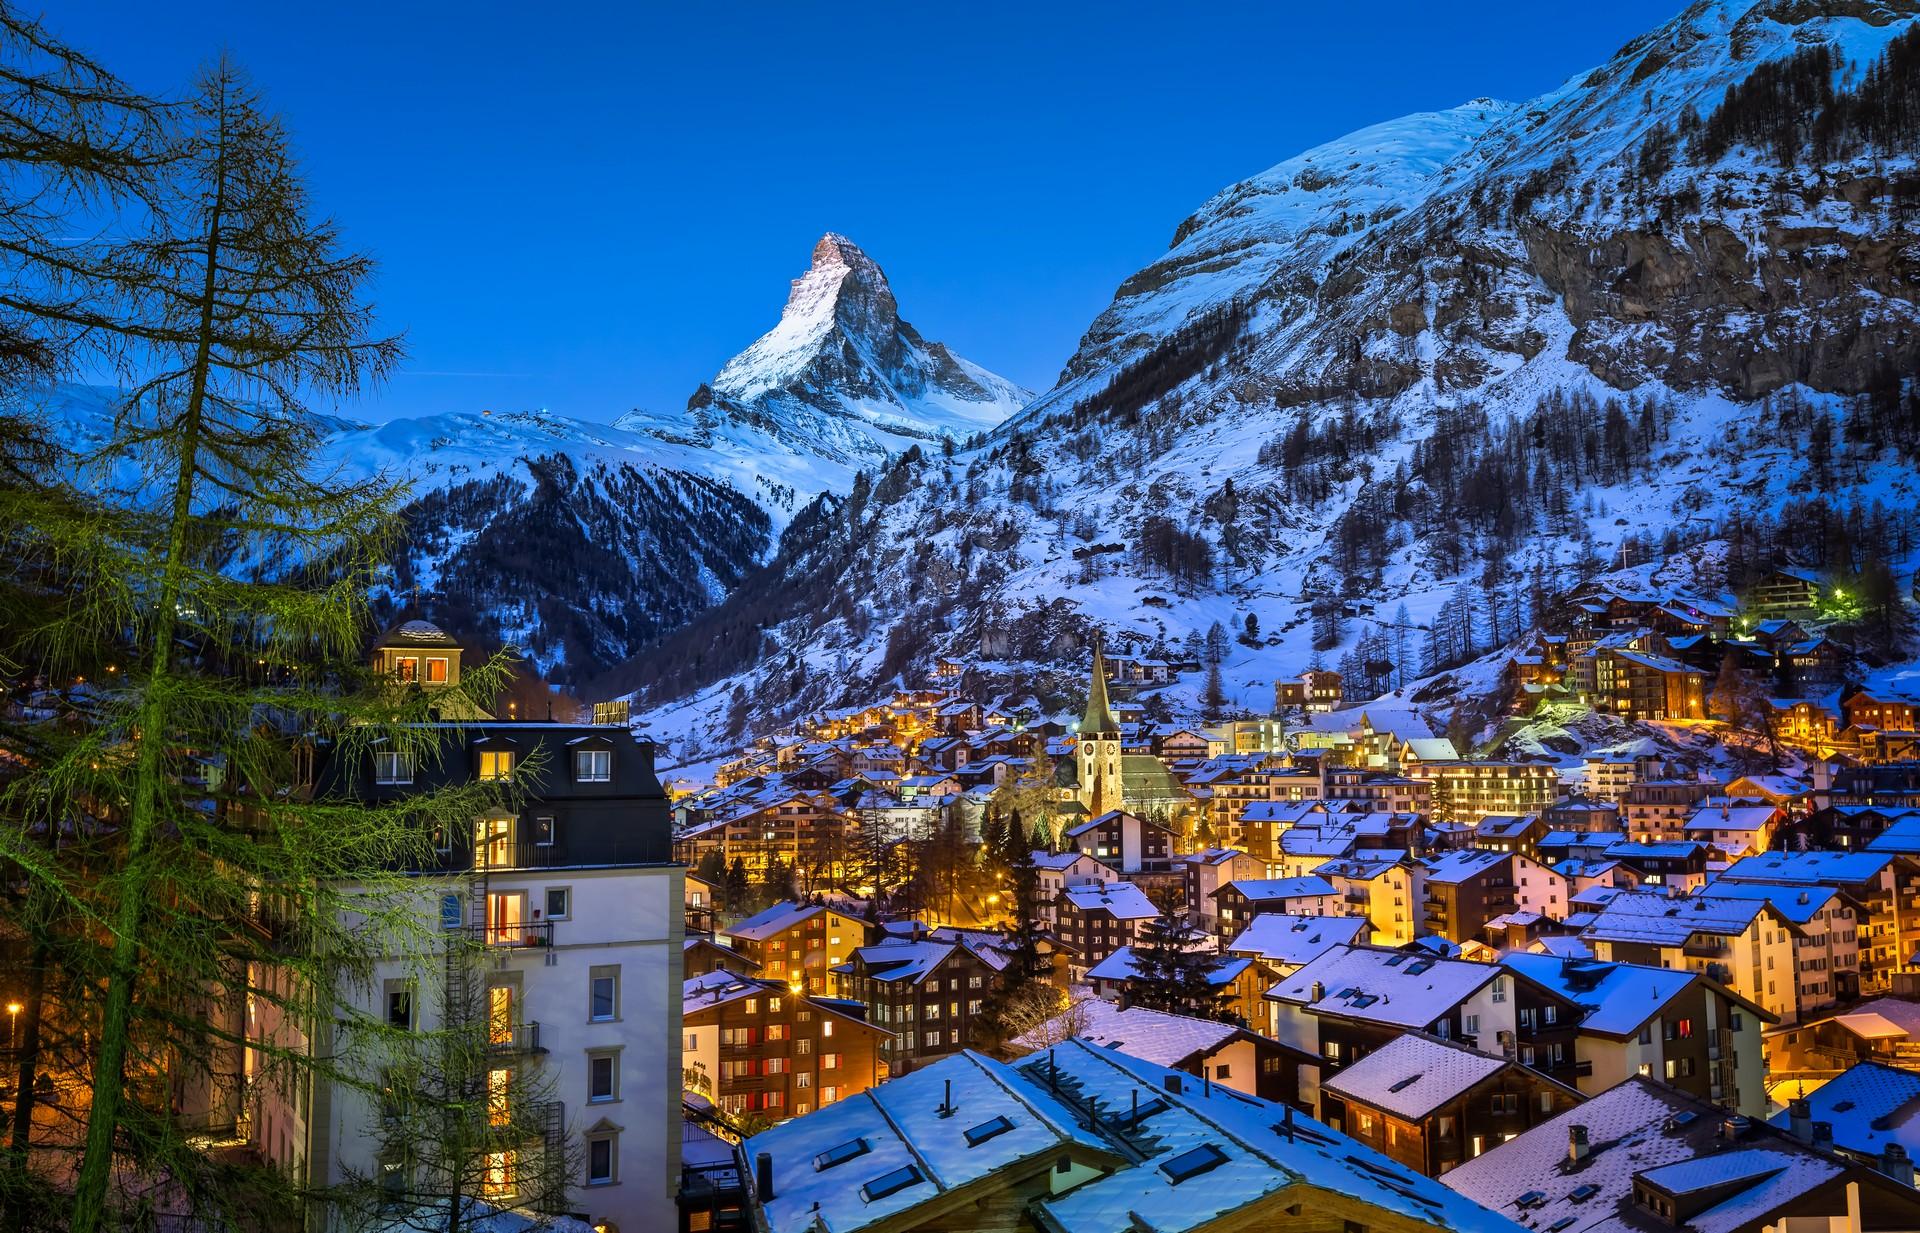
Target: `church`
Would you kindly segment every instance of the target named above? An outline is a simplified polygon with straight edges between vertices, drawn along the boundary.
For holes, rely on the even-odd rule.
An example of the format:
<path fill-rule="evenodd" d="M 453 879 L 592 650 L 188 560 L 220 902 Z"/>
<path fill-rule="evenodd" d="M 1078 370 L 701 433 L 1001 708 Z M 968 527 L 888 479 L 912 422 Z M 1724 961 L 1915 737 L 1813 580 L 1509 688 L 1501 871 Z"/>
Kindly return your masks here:
<path fill-rule="evenodd" d="M 1123 733 L 1109 702 L 1106 665 L 1101 645 L 1095 641 L 1086 707 L 1078 727 L 1073 761 L 1058 768 L 1057 780 L 1070 812 L 1084 811 L 1086 817 L 1095 818 L 1114 811 L 1125 811 L 1181 830 L 1192 797 L 1156 755 L 1124 752 Z"/>

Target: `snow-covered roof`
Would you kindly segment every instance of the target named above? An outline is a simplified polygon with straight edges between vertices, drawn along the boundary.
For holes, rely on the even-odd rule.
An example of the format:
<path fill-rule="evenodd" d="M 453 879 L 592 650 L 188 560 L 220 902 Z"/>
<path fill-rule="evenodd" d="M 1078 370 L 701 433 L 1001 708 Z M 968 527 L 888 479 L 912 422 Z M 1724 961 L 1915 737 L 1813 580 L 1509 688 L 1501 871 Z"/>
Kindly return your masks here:
<path fill-rule="evenodd" d="M 1279 964 L 1304 965 L 1334 947 L 1353 944 L 1370 931 L 1370 923 L 1362 916 L 1315 916 L 1278 913 L 1258 913 L 1227 947 L 1228 952 L 1253 956 Z"/>
<path fill-rule="evenodd" d="M 1689 814 L 1684 828 L 1690 831 L 1735 831 L 1756 832 L 1764 829 L 1773 822 L 1779 811 L 1774 805 L 1749 805 L 1726 802 L 1716 802 L 1698 807 Z"/>
<path fill-rule="evenodd" d="M 903 981 L 917 984 L 937 969 L 958 947 L 957 943 L 926 940 L 887 939 L 876 945 L 857 948 L 853 953 L 867 969 L 867 975 L 876 980 L 892 982 Z"/>
<path fill-rule="evenodd" d="M 1880 877 L 1894 859 L 1894 854 L 1868 851 L 1848 852 L 1825 850 L 1790 852 L 1772 851 L 1743 858 L 1735 862 L 1720 876 L 1725 880 L 1839 885 L 1870 882 Z"/>
<path fill-rule="evenodd" d="M 1642 1178 L 1672 1192 L 1693 1194 L 1705 1186 L 1729 1186 L 1729 1193 L 1684 1220 L 1690 1233 L 1730 1233 L 1766 1224 L 1781 1207 L 1845 1171 L 1842 1164 L 1762 1127 L 1750 1129 L 1737 1147 L 1725 1144 L 1719 1136 L 1723 1112 L 1644 1077 L 1634 1076 L 1448 1172 L 1442 1180 L 1455 1191 L 1495 1211 L 1517 1212 L 1520 1199 L 1529 1198 L 1524 1214 L 1530 1228 L 1578 1233 L 1633 1233 L 1653 1226 L 1633 1201 L 1634 1180 Z M 1569 1160 L 1570 1126 L 1585 1126 L 1591 1148 L 1583 1161 Z"/>
<path fill-rule="evenodd" d="M 1400 950 L 1358 946 L 1333 948 L 1275 984 L 1264 996 L 1300 1006 L 1308 1011 L 1412 1028 L 1426 1028 L 1503 972 L 1491 965 Z"/>
<path fill-rule="evenodd" d="M 1503 957 L 1502 966 L 1586 1008 L 1580 1024 L 1581 1030 L 1622 1039 L 1631 1036 L 1700 978 L 1694 973 L 1620 962 L 1602 962 L 1587 958 L 1516 952 Z"/>
<path fill-rule="evenodd" d="M 1671 946 L 1683 945 L 1695 933 L 1738 936 L 1745 933 L 1763 913 L 1771 910 L 1764 900 L 1725 898 L 1706 893 L 1678 898 L 1653 891 L 1623 891 L 1609 899 L 1593 923 L 1582 934 L 1589 939 Z"/>
<path fill-rule="evenodd" d="M 1190 865 L 1201 865 L 1222 866 L 1230 863 L 1236 858 L 1247 857 L 1247 853 L 1240 849 L 1215 847 L 1196 852 L 1180 855 L 1175 859 Z"/>
<path fill-rule="evenodd" d="M 1088 980 L 1123 981 L 1140 978 L 1142 974 L 1135 946 L 1125 944 L 1087 971 Z M 1215 956 L 1207 971 L 1208 982 L 1217 985 L 1228 985 L 1250 966 L 1253 961 L 1245 957 Z M 1192 951 L 1212 952 L 1212 940 L 1202 935 L 1194 935 L 1182 949 Z"/>
<path fill-rule="evenodd" d="M 1075 1003 L 1046 1027 L 1013 1043 L 1023 1050 L 1033 1050 L 1059 1038 L 1058 1027 L 1064 1023 L 1071 1024 L 1075 1035 L 1096 1045 L 1125 1052 L 1132 1057 L 1163 1066 L 1178 1067 L 1205 1056 L 1246 1033 L 1246 1029 L 1227 1023 L 1136 1006 L 1122 1008 L 1116 1003 L 1094 998 Z"/>
<path fill-rule="evenodd" d="M 1291 878 L 1237 880 L 1226 885 L 1237 890 L 1249 900 L 1259 902 L 1332 895 L 1338 893 L 1335 887 L 1326 879 L 1317 875 L 1305 875 Z M 1226 886 L 1215 892 L 1216 897 L 1225 892 Z"/>
<path fill-rule="evenodd" d="M 1322 1081 L 1322 1090 L 1404 1118 L 1419 1120 L 1444 1103 L 1460 1098 L 1510 1065 L 1505 1059 L 1416 1032 L 1405 1033 Z"/>
<path fill-rule="evenodd" d="M 1480 849 L 1468 848 L 1443 853 L 1424 859 L 1427 870 L 1426 880 L 1430 883 L 1452 884 L 1468 880 L 1511 861 L 1512 854 Z"/>
<path fill-rule="evenodd" d="M 1899 1143 L 1912 1159 L 1920 1159 L 1920 1073 L 1869 1061 L 1858 1063 L 1806 1095 L 1811 1120 L 1831 1123 L 1836 1147 L 1868 1156 L 1879 1157 L 1889 1143 Z M 1770 1120 L 1773 1126 L 1784 1129 L 1790 1126 L 1790 1111 L 1783 1111 Z"/>
<path fill-rule="evenodd" d="M 1062 892 L 1075 908 L 1083 912 L 1104 912 L 1118 919 L 1129 920 L 1149 919 L 1159 916 L 1159 911 L 1138 886 L 1131 882 L 1122 881 L 1067 887 Z"/>
<path fill-rule="evenodd" d="M 727 929 L 726 933 L 729 938 L 763 941 L 826 911 L 821 905 L 783 902 L 771 906 Z"/>
<path fill-rule="evenodd" d="M 1870 1039 L 1880 1039 L 1904 1037 L 1920 1039 L 1920 1003 L 1897 997 L 1881 997 L 1858 1005 L 1845 1012 L 1831 1016 L 1831 1021 L 1860 1036 Z"/>
<path fill-rule="evenodd" d="M 1131 1228 L 1176 1233 L 1217 1224 L 1222 1218 L 1273 1196 L 1272 1219 L 1279 1220 L 1283 1194 L 1297 1185 L 1333 1191 L 1363 1205 L 1390 1210 L 1406 1220 L 1440 1230 L 1512 1233 L 1516 1226 L 1358 1143 L 1278 1105 L 1215 1084 L 1210 1087 L 1167 1068 L 1081 1038 L 1024 1060 L 1017 1067 L 1036 1082 L 1056 1081 L 1124 1125 L 1131 1108 L 1151 1109 L 1134 1138 L 1146 1159 L 1079 1186 L 1065 1195 L 1041 1198 L 1042 1226 L 1064 1233 L 1112 1233 Z"/>
<path fill-rule="evenodd" d="M 1797 925 L 1807 925 L 1839 899 L 1839 891 L 1825 886 L 1732 881 L 1716 878 L 1703 888 L 1703 893 L 1725 898 L 1747 898 L 1765 900 L 1783 917 Z"/>
<path fill-rule="evenodd" d="M 823 1226 L 841 1233 L 863 1228 L 1020 1161 L 1074 1144 L 1105 1156 L 1114 1150 L 1100 1135 L 1083 1128 L 1072 1110 L 1010 1068 L 969 1050 L 917 1069 L 749 1138 L 742 1146 L 748 1160 L 767 1152 L 773 1167 L 774 1198 L 759 1200 L 768 1228 L 784 1233 Z M 977 1129 L 994 1123 L 1006 1118 L 1007 1129 L 981 1139 Z M 894 1180 L 908 1183 L 881 1195 Z M 950 1100 L 954 1114 L 940 1116 Z M 913 1169 L 912 1179 L 896 1172 Z M 869 1185 L 889 1177 L 886 1186 Z"/>

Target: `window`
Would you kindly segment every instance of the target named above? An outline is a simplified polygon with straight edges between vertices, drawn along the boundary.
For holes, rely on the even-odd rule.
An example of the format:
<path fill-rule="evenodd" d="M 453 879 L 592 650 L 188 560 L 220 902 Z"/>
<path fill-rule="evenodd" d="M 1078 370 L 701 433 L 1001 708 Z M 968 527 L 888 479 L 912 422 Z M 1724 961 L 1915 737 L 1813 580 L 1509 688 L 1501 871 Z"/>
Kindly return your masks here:
<path fill-rule="evenodd" d="M 403 785 L 413 783 L 413 764 L 411 755 L 400 751 L 378 751 L 373 754 L 375 784 Z"/>
<path fill-rule="evenodd" d="M 481 750 L 479 757 L 479 779 L 488 782 L 500 782 L 511 779 L 514 762 L 514 752 L 510 750 Z"/>
<path fill-rule="evenodd" d="M 1492 1001 L 1496 1003 L 1502 1003 L 1506 1001 L 1506 983 L 1504 977 L 1496 977 L 1492 983 Z"/>
<path fill-rule="evenodd" d="M 619 969 L 617 965 L 593 967 L 590 971 L 590 1021 L 610 1021 L 619 1018 Z"/>
<path fill-rule="evenodd" d="M 1161 1172 L 1175 1185 L 1215 1169 L 1227 1161 L 1227 1156 L 1215 1144 L 1207 1143 L 1170 1158 L 1159 1166 Z"/>
<path fill-rule="evenodd" d="M 586 783 L 602 783 L 611 781 L 611 749 L 583 749 L 574 751 L 575 781 Z"/>
<path fill-rule="evenodd" d="M 591 1133 L 587 1138 L 587 1185 L 608 1185 L 616 1181 L 617 1132 Z"/>
<path fill-rule="evenodd" d="M 487 1106 L 489 1127 L 506 1127 L 512 1118 L 509 1097 L 511 1072 L 504 1068 L 493 1068 L 488 1071 L 487 1082 Z"/>
<path fill-rule="evenodd" d="M 570 912 L 570 888 L 560 887 L 549 887 L 545 893 L 545 915 L 550 919 L 563 919 L 568 917 Z"/>
<path fill-rule="evenodd" d="M 821 1069 L 825 1071 L 838 1069 L 841 1055 L 836 1053 L 822 1053 L 821 1058 Z"/>
<path fill-rule="evenodd" d="M 386 1012 L 388 1026 L 410 1031 L 413 1027 L 413 987 L 409 984 L 398 982 L 389 982 L 386 989 Z"/>
<path fill-rule="evenodd" d="M 514 989 L 511 985 L 497 984 L 488 987 L 487 998 L 488 1043 L 493 1046 L 512 1044 L 515 1020 Z"/>
<path fill-rule="evenodd" d="M 1215 1067 L 1214 1079 L 1226 1081 L 1230 1076 L 1230 1067 L 1226 1064 L 1221 1064 Z"/>
<path fill-rule="evenodd" d="M 812 1050 L 812 1041 L 805 1039 L 798 1039 L 794 1041 L 794 1053 L 797 1055 L 809 1055 Z M 886 1009 L 883 1005 L 880 1009 Z"/>
<path fill-rule="evenodd" d="M 918 1183 L 924 1179 L 917 1165 L 908 1165 L 873 1178 L 861 1187 L 861 1195 L 866 1202 L 870 1203 L 889 1196 Z"/>
<path fill-rule="evenodd" d="M 411 682 L 419 679 L 419 658 L 415 656 L 399 656 L 394 659 L 394 676 L 399 680 L 405 682 Z"/>
<path fill-rule="evenodd" d="M 871 1150 L 871 1145 L 863 1138 L 857 1138 L 821 1152 L 813 1158 L 813 1166 L 816 1172 L 833 1168 L 865 1154 Z"/>
<path fill-rule="evenodd" d="M 969 1147 L 975 1147 L 1013 1129 L 1013 1124 L 1010 1119 L 1002 1115 L 981 1124 L 971 1127 L 963 1133 Z"/>
<path fill-rule="evenodd" d="M 619 1100 L 618 1053 L 613 1051 L 589 1053 L 588 1058 L 588 1098 L 590 1102 L 610 1102 Z"/>
<path fill-rule="evenodd" d="M 537 816 L 534 820 L 532 841 L 536 846 L 547 847 L 553 846 L 555 841 L 556 829 L 555 819 L 551 816 Z"/>
<path fill-rule="evenodd" d="M 425 660 L 425 675 L 424 679 L 427 683 L 444 684 L 448 682 L 448 659 L 444 657 L 430 657 Z"/>
<path fill-rule="evenodd" d="M 515 1153 L 510 1150 L 492 1152 L 487 1155 L 482 1185 L 483 1195 L 490 1199 L 511 1197 L 515 1190 Z"/>

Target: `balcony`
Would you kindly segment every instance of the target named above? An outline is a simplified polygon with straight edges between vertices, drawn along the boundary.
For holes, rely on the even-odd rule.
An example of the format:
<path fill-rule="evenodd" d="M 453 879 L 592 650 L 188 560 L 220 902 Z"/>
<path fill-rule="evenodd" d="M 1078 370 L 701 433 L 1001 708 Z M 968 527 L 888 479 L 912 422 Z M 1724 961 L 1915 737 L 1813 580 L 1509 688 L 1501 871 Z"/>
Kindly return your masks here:
<path fill-rule="evenodd" d="M 1682 946 L 1683 955 L 1690 958 L 1719 959 L 1730 956 L 1733 948 L 1723 940 L 1713 940 L 1700 942 L 1690 941 Z"/>
<path fill-rule="evenodd" d="M 555 847 L 551 844 L 511 843 L 499 840 L 482 842 L 475 850 L 473 867 L 475 871 L 548 868 L 553 864 Z"/>
<path fill-rule="evenodd" d="M 524 1023 L 516 1024 L 505 1032 L 491 1031 L 487 1047 L 489 1053 L 499 1055 L 521 1055 L 538 1054 L 546 1052 L 541 1043 L 540 1025 L 538 1021 L 529 1021 Z"/>
<path fill-rule="evenodd" d="M 553 921 L 531 921 L 470 925 L 469 929 L 473 937 L 489 947 L 512 949 L 527 948 L 547 948 L 553 945 Z"/>

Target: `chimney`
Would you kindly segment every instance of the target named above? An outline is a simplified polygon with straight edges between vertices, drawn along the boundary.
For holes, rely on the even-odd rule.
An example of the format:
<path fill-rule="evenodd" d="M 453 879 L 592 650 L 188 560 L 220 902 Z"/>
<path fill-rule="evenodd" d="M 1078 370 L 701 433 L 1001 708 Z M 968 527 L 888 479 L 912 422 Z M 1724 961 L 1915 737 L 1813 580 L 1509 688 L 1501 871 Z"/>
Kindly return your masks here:
<path fill-rule="evenodd" d="M 1116 998 L 1116 1009 L 1123 1012 L 1129 1009 L 1131 1004 L 1131 998 L 1129 992 L 1124 986 L 1119 992 Z"/>
<path fill-rule="evenodd" d="M 942 1118 L 951 1117 L 956 1110 L 952 1102 L 951 1079 L 944 1080 L 944 1091 L 943 1100 L 938 1110 L 938 1116 Z"/>
<path fill-rule="evenodd" d="M 1167 1091 L 1177 1094 L 1182 1093 L 1182 1081 L 1180 1075 L 1176 1073 L 1170 1073 L 1164 1077 L 1163 1085 Z"/>
<path fill-rule="evenodd" d="M 1591 1153 L 1589 1127 L 1583 1124 L 1571 1124 L 1569 1128 L 1569 1162 L 1578 1162 L 1586 1159 Z"/>
<path fill-rule="evenodd" d="M 1915 1178 L 1913 1164 L 1904 1146 L 1897 1142 L 1888 1142 L 1883 1150 L 1880 1163 L 1880 1172 L 1904 1186 L 1913 1187 Z"/>
<path fill-rule="evenodd" d="M 1316 1002 L 1323 1000 L 1325 993 L 1325 988 L 1323 982 L 1316 981 L 1311 983 L 1310 994 L 1311 1001 Z"/>
<path fill-rule="evenodd" d="M 1803 1143 L 1811 1143 L 1813 1137 L 1810 1104 L 1805 1098 L 1797 1098 L 1790 1101 L 1788 1107 L 1790 1132 L 1795 1139 Z"/>
<path fill-rule="evenodd" d="M 1749 1119 L 1743 1115 L 1733 1115 L 1722 1120 L 1721 1127 L 1721 1137 L 1725 1140 L 1730 1142 L 1739 1139 L 1752 1127 Z"/>
<path fill-rule="evenodd" d="M 770 1152 L 762 1151 L 756 1154 L 754 1175 L 756 1197 L 762 1204 L 771 1201 L 776 1197 L 773 1177 L 772 1158 Z"/>
<path fill-rule="evenodd" d="M 1834 1150 L 1833 1127 L 1830 1121 L 1814 1121 L 1811 1125 L 1811 1146 L 1824 1151 L 1830 1151 Z"/>

